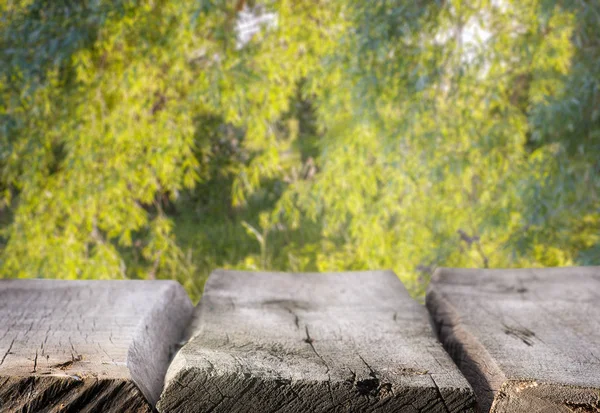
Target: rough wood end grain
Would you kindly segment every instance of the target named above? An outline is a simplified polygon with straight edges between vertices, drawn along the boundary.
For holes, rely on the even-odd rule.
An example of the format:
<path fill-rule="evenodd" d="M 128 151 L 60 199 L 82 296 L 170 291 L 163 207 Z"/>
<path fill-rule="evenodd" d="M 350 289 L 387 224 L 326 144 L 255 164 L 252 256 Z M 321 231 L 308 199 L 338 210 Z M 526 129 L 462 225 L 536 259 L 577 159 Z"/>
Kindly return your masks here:
<path fill-rule="evenodd" d="M 566 412 L 600 413 L 600 267 L 507 270 L 489 270 L 441 269 L 434 275 L 427 294 L 427 303 L 439 336 L 447 349 L 471 383 L 483 411 L 502 412 Z"/>
<path fill-rule="evenodd" d="M 142 412 L 151 411 L 161 392 L 168 363 L 189 322 L 193 307 L 183 288 L 174 281 L 69 281 L 47 280 L 0 280 L 0 411 L 47 412 Z"/>
<path fill-rule="evenodd" d="M 394 273 L 386 271 L 316 274 L 215 271 L 207 282 L 203 298 L 197 308 L 188 334 L 192 337 L 176 356 L 167 373 L 165 390 L 157 407 L 161 412 L 249 412 L 455 412 L 472 411 L 474 400 L 471 388 L 433 335 L 425 308 L 412 300 Z"/>

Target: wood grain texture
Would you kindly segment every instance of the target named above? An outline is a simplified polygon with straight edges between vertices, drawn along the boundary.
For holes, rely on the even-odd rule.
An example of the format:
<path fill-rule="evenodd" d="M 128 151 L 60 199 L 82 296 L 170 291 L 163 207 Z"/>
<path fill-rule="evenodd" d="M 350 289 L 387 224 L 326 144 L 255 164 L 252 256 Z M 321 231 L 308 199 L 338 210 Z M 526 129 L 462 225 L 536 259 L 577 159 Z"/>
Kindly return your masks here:
<path fill-rule="evenodd" d="M 0 280 L 0 412 L 151 412 L 162 389 L 166 370 L 192 314 L 193 307 L 183 288 L 174 281 L 73 281 L 44 280 Z"/>
<path fill-rule="evenodd" d="M 482 411 L 503 412 L 593 412 L 600 413 L 600 267 L 508 270 L 491 270 L 441 269 L 435 273 L 427 294 L 427 304 L 440 338 L 473 387 Z"/>
<path fill-rule="evenodd" d="M 471 388 L 433 335 L 425 308 L 411 299 L 394 273 L 382 271 L 351 273 L 306 274 L 215 271 L 210 278 L 188 334 L 193 337 L 177 354 L 167 373 L 165 390 L 157 407 L 162 412 L 410 412 L 471 412 L 474 401 Z"/>

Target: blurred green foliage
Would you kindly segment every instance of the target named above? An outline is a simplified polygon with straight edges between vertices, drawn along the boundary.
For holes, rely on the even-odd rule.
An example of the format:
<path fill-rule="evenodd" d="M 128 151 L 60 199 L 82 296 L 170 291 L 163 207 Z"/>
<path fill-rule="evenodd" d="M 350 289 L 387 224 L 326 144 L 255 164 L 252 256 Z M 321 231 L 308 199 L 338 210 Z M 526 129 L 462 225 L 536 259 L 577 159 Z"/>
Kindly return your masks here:
<path fill-rule="evenodd" d="M 422 295 L 432 271 L 438 266 L 477 267 L 531 267 L 600 264 L 600 3 L 593 1 L 523 0 L 431 1 L 251 0 L 0 0 L 0 263 L 2 276 L 74 278 L 175 278 L 198 299 L 206 276 L 215 267 L 296 271 L 324 271 L 393 268 L 415 296 Z M 277 14 L 277 24 L 265 25 L 245 46 L 239 43 L 236 27 L 240 10 L 262 10 Z"/>

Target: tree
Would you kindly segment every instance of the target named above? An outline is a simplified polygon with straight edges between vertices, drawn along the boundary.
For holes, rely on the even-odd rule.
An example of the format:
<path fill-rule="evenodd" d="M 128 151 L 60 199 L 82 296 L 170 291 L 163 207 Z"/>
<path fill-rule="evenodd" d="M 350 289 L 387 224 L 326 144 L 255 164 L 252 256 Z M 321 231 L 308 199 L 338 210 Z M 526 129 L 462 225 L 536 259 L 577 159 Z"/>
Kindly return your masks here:
<path fill-rule="evenodd" d="M 322 143 L 321 171 L 315 183 L 289 190 L 287 207 L 294 205 L 325 222 L 318 269 L 393 267 L 415 291 L 422 291 L 433 268 L 440 265 L 472 267 L 548 266 L 597 263 L 598 199 L 596 121 L 593 114 L 598 97 L 598 56 L 578 47 L 597 47 L 598 6 L 593 3 L 576 5 L 556 2 L 456 2 L 443 3 L 373 2 L 355 5 L 352 27 L 356 28 L 340 57 L 340 78 L 346 78 L 343 89 L 350 91 L 345 99 L 338 93 L 323 105 L 321 121 L 328 123 L 329 132 Z M 340 98 L 352 108 L 341 112 Z M 574 104 L 577 116 L 565 108 Z M 581 126 L 577 132 L 573 127 L 574 121 Z"/>
<path fill-rule="evenodd" d="M 432 270 L 439 265 L 493 267 L 592 264 L 600 260 L 598 178 L 600 7 L 593 2 L 528 1 L 377 1 L 373 2 L 317 1 L 82 1 L 4 1 L 0 3 L 0 51 L 3 64 L 0 68 L 0 186 L 4 193 L 2 267 L 3 275 L 76 278 L 143 277 L 176 277 L 197 295 L 205 275 L 213 266 L 291 270 L 329 270 L 393 268 L 416 295 L 422 293 Z M 265 24 L 247 43 L 239 41 L 239 12 L 275 14 L 277 24 Z"/>

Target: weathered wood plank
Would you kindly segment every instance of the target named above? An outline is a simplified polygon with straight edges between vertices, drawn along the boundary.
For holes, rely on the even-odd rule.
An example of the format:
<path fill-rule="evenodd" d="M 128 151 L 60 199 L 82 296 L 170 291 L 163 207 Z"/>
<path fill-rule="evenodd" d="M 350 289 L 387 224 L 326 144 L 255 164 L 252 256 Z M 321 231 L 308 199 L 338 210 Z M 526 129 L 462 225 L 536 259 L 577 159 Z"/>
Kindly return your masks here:
<path fill-rule="evenodd" d="M 504 412 L 600 412 L 600 267 L 509 270 L 489 270 L 441 269 L 434 276 L 427 294 L 427 304 L 441 340 L 472 385 L 483 411 Z"/>
<path fill-rule="evenodd" d="M 327 411 L 386 412 L 454 412 L 471 411 L 474 401 L 471 388 L 433 335 L 425 308 L 411 299 L 394 273 L 382 271 L 354 273 L 305 274 L 216 271 L 211 275 L 189 332 L 193 337 L 177 354 L 167 373 L 165 388 L 157 407 L 161 412 L 323 412 Z"/>
<path fill-rule="evenodd" d="M 47 280 L 0 280 L 0 411 L 47 412 L 98 412 L 151 411 L 162 390 L 165 372 L 192 314 L 193 307 L 183 288 L 174 281 L 69 281 Z"/>

